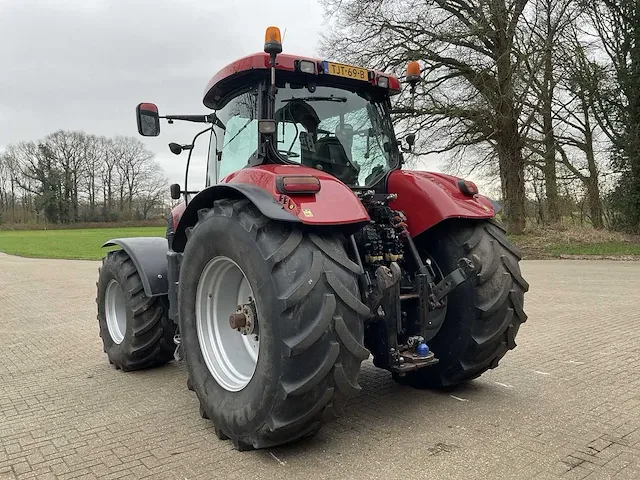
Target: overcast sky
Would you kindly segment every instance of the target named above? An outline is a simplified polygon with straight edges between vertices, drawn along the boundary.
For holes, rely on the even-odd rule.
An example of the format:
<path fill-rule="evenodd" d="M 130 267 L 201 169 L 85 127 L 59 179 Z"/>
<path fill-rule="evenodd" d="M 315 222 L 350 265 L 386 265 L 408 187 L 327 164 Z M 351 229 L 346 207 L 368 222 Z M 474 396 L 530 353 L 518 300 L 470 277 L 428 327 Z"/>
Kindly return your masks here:
<path fill-rule="evenodd" d="M 316 0 L 0 0 L 0 149 L 10 143 L 39 139 L 59 129 L 76 130 L 107 136 L 123 135 L 136 136 L 135 106 L 141 102 L 156 102 L 162 114 L 198 114 L 209 112 L 202 104 L 203 92 L 208 81 L 218 70 L 236 59 L 263 50 L 265 28 L 271 25 L 279 26 L 284 35 L 284 51 L 316 57 L 324 21 L 323 9 Z M 177 122 L 171 126 L 163 122 L 161 136 L 154 138 L 138 137 L 154 152 L 170 181 L 184 185 L 184 168 L 187 155 L 173 156 L 166 147 L 169 142 L 188 143 L 201 125 Z M 190 172 L 190 188 L 203 186 L 208 140 L 203 135 L 197 145 Z M 426 169 L 437 170 L 436 159 L 430 158 L 421 162 Z"/>
<path fill-rule="evenodd" d="M 202 94 L 209 79 L 222 67 L 240 57 L 263 50 L 265 27 L 277 24 L 285 34 L 284 51 L 306 55 L 316 55 L 324 12 L 315 0 L 0 0 L 0 147 L 19 141 L 35 140 L 59 129 L 81 130 L 102 135 L 136 135 L 135 106 L 142 101 L 157 103 L 161 113 L 196 114 L 208 112 L 202 104 Z M 162 134 L 156 138 L 141 138 L 156 155 L 171 180 L 182 182 L 186 155 L 176 157 L 168 151 L 167 144 L 172 141 L 188 143 L 200 125 L 162 123 Z M 194 155 L 194 181 L 202 176 L 205 160 Z M 202 137 L 199 153 L 208 142 Z"/>

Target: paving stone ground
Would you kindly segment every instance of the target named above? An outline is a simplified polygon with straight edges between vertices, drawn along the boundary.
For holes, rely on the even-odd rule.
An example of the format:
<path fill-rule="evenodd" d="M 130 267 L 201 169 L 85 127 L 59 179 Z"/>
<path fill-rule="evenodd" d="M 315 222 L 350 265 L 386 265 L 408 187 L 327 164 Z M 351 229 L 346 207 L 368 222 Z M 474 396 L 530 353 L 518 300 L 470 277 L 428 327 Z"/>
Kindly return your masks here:
<path fill-rule="evenodd" d="M 584 261 L 523 261 L 522 270 L 532 286 L 524 301 L 529 318 L 517 337 L 519 346 L 505 357 L 499 367 L 468 385 L 448 392 L 420 391 L 395 384 L 388 373 L 365 363 L 360 380 L 363 390 L 338 422 L 324 427 L 316 437 L 284 448 L 241 453 L 216 438 L 209 422 L 200 418 L 196 396 L 187 390 L 184 365 L 172 363 L 163 368 L 135 373 L 118 372 L 108 364 L 98 334 L 94 302 L 97 262 L 22 259 L 0 254 L 0 479 L 61 478 L 272 479 L 480 479 L 640 479 L 640 262 Z"/>

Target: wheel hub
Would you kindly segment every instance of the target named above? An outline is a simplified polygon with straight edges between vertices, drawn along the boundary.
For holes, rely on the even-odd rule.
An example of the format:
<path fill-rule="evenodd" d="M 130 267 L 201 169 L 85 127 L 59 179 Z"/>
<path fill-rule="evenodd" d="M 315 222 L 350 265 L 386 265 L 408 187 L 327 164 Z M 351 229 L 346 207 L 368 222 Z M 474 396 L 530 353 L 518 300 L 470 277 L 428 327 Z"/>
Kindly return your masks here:
<path fill-rule="evenodd" d="M 238 305 L 235 313 L 232 314 L 229 318 L 229 326 L 243 335 L 252 335 L 256 329 L 255 312 L 255 307 L 250 296 L 249 298 L 249 303 L 242 305 Z"/>
<path fill-rule="evenodd" d="M 243 271 L 234 261 L 227 257 L 219 256 L 210 260 L 202 271 L 196 293 L 196 327 L 201 353 L 209 371 L 219 385 L 225 389 L 234 392 L 242 390 L 250 381 L 255 373 L 260 345 L 258 322 L 255 303 L 250 285 Z"/>
<path fill-rule="evenodd" d="M 116 344 L 122 344 L 126 332 L 127 318 L 127 309 L 125 296 L 117 280 L 111 279 L 107 285 L 104 302 L 105 314 L 105 318 L 109 334 L 112 340 Z"/>

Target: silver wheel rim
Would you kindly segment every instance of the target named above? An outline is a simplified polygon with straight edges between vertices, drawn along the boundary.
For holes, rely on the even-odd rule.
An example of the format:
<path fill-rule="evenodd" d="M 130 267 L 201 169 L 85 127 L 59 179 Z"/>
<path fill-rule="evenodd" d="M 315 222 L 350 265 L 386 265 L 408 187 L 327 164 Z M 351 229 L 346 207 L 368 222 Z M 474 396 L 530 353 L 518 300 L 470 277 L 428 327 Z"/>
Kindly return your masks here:
<path fill-rule="evenodd" d="M 218 256 L 209 261 L 200 277 L 196 294 L 196 326 L 200 349 L 208 369 L 219 385 L 228 391 L 236 392 L 242 390 L 251 380 L 255 372 L 259 351 L 259 332 L 249 335 L 243 335 L 229 326 L 229 316 L 235 312 L 238 305 L 247 304 L 253 293 L 244 273 L 234 261 L 224 256 Z"/>
<path fill-rule="evenodd" d="M 127 317 L 127 309 L 125 296 L 118 282 L 113 278 L 107 285 L 105 296 L 105 311 L 106 321 L 109 333 L 114 343 L 119 344 L 123 342 L 126 331 Z"/>

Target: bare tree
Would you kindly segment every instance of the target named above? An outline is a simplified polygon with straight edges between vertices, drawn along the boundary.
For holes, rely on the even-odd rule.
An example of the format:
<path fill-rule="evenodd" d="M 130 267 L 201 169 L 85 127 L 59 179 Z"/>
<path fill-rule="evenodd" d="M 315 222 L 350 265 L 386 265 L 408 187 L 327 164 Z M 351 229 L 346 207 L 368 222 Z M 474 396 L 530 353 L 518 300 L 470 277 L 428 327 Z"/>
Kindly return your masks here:
<path fill-rule="evenodd" d="M 529 132 L 535 145 L 535 150 L 540 153 L 543 161 L 537 165 L 544 175 L 544 186 L 546 201 L 545 215 L 541 218 L 544 222 L 554 224 L 560 222 L 561 217 L 559 203 L 557 175 L 556 171 L 557 155 L 554 122 L 554 100 L 557 93 L 556 88 L 564 73 L 559 67 L 566 59 L 567 50 L 565 46 L 568 32 L 575 23 L 581 11 L 574 0 L 536 0 L 535 7 L 525 18 L 525 23 L 530 30 L 533 47 L 525 58 L 527 80 L 532 84 L 531 94 L 532 122 Z"/>
<path fill-rule="evenodd" d="M 107 139 L 104 137 L 98 137 L 94 135 L 87 135 L 86 140 L 82 146 L 85 167 L 84 180 L 84 187 L 89 205 L 89 211 L 88 215 L 91 220 L 95 219 L 97 215 L 96 209 L 100 191 L 100 176 L 102 165 L 105 161 L 107 144 Z"/>
<path fill-rule="evenodd" d="M 596 0 L 588 3 L 589 20 L 596 31 L 603 51 L 607 57 L 606 71 L 611 74 L 610 78 L 602 78 L 598 85 L 597 99 L 599 108 L 595 110 L 596 118 L 603 131 L 613 143 L 613 167 L 620 172 L 619 182 L 612 196 L 613 201 L 620 213 L 620 227 L 640 231 L 640 94 L 640 27 L 640 3 L 635 0 Z"/>
<path fill-rule="evenodd" d="M 412 119 L 413 113 L 398 116 L 399 120 L 411 121 L 414 127 L 422 129 L 421 144 L 431 146 L 423 152 L 448 152 L 457 148 L 484 143 L 490 147 L 497 159 L 505 204 L 506 224 L 509 232 L 520 233 L 525 227 L 524 139 L 522 131 L 520 100 L 528 85 L 520 83 L 521 55 L 513 49 L 528 0 L 404 0 L 394 2 L 382 0 L 324 0 L 325 9 L 334 20 L 335 28 L 324 40 L 325 53 L 347 60 L 401 73 L 408 60 L 422 60 L 424 80 L 415 103 L 417 118 Z M 398 112 L 409 111 L 405 95 L 400 97 Z"/>
<path fill-rule="evenodd" d="M 110 219 L 114 211 L 114 196 L 117 189 L 115 186 L 117 177 L 117 166 L 120 160 L 120 151 L 113 139 L 107 139 L 103 146 L 104 150 L 103 155 L 104 160 L 100 170 L 101 181 L 103 192 L 103 218 Z"/>
<path fill-rule="evenodd" d="M 157 164 L 152 163 L 153 153 L 148 150 L 142 142 L 137 139 L 130 137 L 116 137 L 114 140 L 114 148 L 117 153 L 118 162 L 116 166 L 120 183 L 119 187 L 120 197 L 120 210 L 130 218 L 133 216 L 133 200 L 141 191 L 144 178 L 152 173 Z"/>
<path fill-rule="evenodd" d="M 12 204 L 14 200 L 13 187 L 13 182 L 11 170 L 10 170 L 8 158 L 6 154 L 2 154 L 0 157 L 0 223 L 5 222 L 10 210 L 14 216 L 13 208 Z"/>
<path fill-rule="evenodd" d="M 164 206 L 166 202 L 168 189 L 168 180 L 164 175 L 159 165 L 155 162 L 151 162 L 148 171 L 142 178 L 137 196 L 138 200 L 138 213 L 141 218 L 146 220 L 154 210 L 158 210 Z"/>
<path fill-rule="evenodd" d="M 594 228 L 603 228 L 603 210 L 600 189 L 600 178 L 601 170 L 597 157 L 597 144 L 603 145 L 602 132 L 594 116 L 597 106 L 597 86 L 603 73 L 601 67 L 589 60 L 584 43 L 579 40 L 577 30 L 573 29 L 570 44 L 566 50 L 567 54 L 561 66 L 565 73 L 559 84 L 561 92 L 554 100 L 554 108 L 558 120 L 559 130 L 556 140 L 556 148 L 560 155 L 563 165 L 583 184 L 586 194 L 590 218 Z"/>
<path fill-rule="evenodd" d="M 45 137 L 43 142 L 62 178 L 61 191 L 59 209 L 62 223 L 77 222 L 79 218 L 79 189 L 86 170 L 86 156 L 87 146 L 91 141 L 84 132 L 57 131 Z"/>

